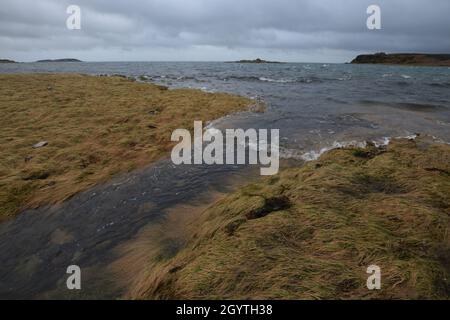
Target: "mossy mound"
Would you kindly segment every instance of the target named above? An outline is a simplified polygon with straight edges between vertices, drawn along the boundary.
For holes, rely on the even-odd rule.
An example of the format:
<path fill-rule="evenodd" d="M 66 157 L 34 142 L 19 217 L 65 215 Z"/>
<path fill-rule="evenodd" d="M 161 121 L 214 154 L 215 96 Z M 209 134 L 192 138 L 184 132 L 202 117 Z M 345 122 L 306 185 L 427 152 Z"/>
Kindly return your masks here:
<path fill-rule="evenodd" d="M 449 228 L 450 200 L 450 146 L 431 142 L 419 137 L 416 141 L 403 139 L 393 141 L 386 149 L 339 149 L 328 152 L 317 161 L 308 163 L 302 167 L 283 171 L 279 176 L 265 179 L 225 198 L 204 212 L 195 223 L 195 231 L 185 248 L 172 258 L 153 262 L 130 293 L 130 297 L 157 299 L 385 299 L 446 299 L 450 297 L 450 253 Z M 369 291 L 365 285 L 369 275 L 365 272 L 370 265 L 379 265 L 382 275 L 382 290 Z"/>

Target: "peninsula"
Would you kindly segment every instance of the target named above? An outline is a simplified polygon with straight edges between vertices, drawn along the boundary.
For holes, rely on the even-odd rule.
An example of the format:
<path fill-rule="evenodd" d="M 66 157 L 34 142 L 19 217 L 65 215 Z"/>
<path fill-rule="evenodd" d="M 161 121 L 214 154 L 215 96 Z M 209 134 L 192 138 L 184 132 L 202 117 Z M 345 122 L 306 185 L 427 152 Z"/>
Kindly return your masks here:
<path fill-rule="evenodd" d="M 450 66 L 450 54 L 434 54 L 412 53 L 405 53 L 387 54 L 382 52 L 380 53 L 360 55 L 355 58 L 350 64 L 377 64 L 400 65 L 425 66 Z"/>

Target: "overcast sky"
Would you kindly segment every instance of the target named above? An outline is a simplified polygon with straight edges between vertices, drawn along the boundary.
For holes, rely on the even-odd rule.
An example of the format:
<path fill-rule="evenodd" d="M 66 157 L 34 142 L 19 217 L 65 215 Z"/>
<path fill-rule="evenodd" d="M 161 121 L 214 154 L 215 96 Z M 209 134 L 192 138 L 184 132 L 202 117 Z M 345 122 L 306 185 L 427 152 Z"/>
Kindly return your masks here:
<path fill-rule="evenodd" d="M 368 52 L 417 52 L 450 53 L 450 0 L 241 0 L 31 0 L 2 0 L 0 7 L 0 58 L 7 58 L 19 61 L 33 61 L 38 59 L 71 57 L 92 61 L 218 61 L 260 57 L 265 59 L 306 62 L 347 62 L 357 54 Z M 382 30 L 368 30 L 366 26 L 366 9 L 371 3 L 381 6 L 382 20 Z M 66 28 L 67 8 L 71 4 L 81 7 L 81 30 L 70 30 Z"/>

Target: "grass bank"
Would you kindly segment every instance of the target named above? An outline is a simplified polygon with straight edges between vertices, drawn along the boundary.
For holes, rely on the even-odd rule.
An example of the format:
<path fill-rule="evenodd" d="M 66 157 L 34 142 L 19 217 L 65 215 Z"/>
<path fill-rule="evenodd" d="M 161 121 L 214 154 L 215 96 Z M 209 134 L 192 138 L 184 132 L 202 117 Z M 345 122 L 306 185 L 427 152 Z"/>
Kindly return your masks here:
<path fill-rule="evenodd" d="M 161 86 L 134 82 L 128 79 L 119 77 L 99 77 L 71 74 L 28 74 L 24 75 L 0 75 L 0 221 L 8 218 L 27 208 L 61 201 L 100 182 L 104 182 L 113 176 L 148 164 L 168 154 L 171 146 L 170 137 L 175 128 L 192 128 L 194 120 L 208 121 L 245 109 L 253 103 L 250 99 L 221 93 L 209 93 L 188 89 L 170 90 Z M 46 140 L 47 145 L 38 149 L 32 146 Z"/>
<path fill-rule="evenodd" d="M 449 236 L 450 192 L 450 146 L 431 142 L 422 137 L 415 141 L 395 140 L 385 149 L 370 147 L 366 149 L 348 148 L 330 151 L 317 160 L 299 168 L 285 170 L 279 176 L 265 179 L 228 196 L 197 216 L 186 229 L 191 231 L 183 249 L 173 257 L 165 258 L 162 252 L 147 260 L 147 270 L 137 277 L 128 297 L 143 299 L 331 299 L 378 298 L 401 299 L 424 298 L 450 298 L 450 240 Z M 382 273 L 382 290 L 369 291 L 366 286 L 368 275 L 366 271 L 369 265 L 379 265 Z"/>

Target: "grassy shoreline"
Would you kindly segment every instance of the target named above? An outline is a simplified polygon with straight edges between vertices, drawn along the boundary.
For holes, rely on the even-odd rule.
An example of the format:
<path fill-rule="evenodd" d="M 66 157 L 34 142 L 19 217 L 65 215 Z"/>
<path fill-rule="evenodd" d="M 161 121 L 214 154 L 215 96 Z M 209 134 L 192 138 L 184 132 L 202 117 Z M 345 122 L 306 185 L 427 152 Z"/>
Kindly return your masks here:
<path fill-rule="evenodd" d="M 450 145 L 436 143 L 420 137 L 415 141 L 404 139 L 395 140 L 385 149 L 372 146 L 366 149 L 344 148 L 326 152 L 319 160 L 308 163 L 303 167 L 284 170 L 276 177 L 266 178 L 226 197 L 195 217 L 188 225 L 190 232 L 184 248 L 174 257 L 166 259 L 147 259 L 147 269 L 135 278 L 135 282 L 127 297 L 137 299 L 450 299 Z M 382 290 L 369 291 L 366 287 L 367 268 L 371 265 L 379 265 L 382 273 Z M 162 257 L 157 251 L 155 257 Z"/>
<path fill-rule="evenodd" d="M 0 178 L 0 221 L 10 218 L 24 209 L 62 201 L 97 184 L 108 180 L 115 175 L 147 165 L 167 155 L 172 145 L 170 137 L 173 130 L 179 128 L 192 129 L 194 120 L 210 121 L 234 112 L 245 110 L 254 102 L 249 99 L 222 93 L 206 93 L 199 90 L 185 89 L 170 90 L 162 86 L 136 82 L 122 77 L 100 77 L 75 74 L 21 74 L 17 75 L 0 75 L 0 139 L 1 143 Z M 45 140 L 47 145 L 40 148 L 32 148 L 35 144 Z"/>

